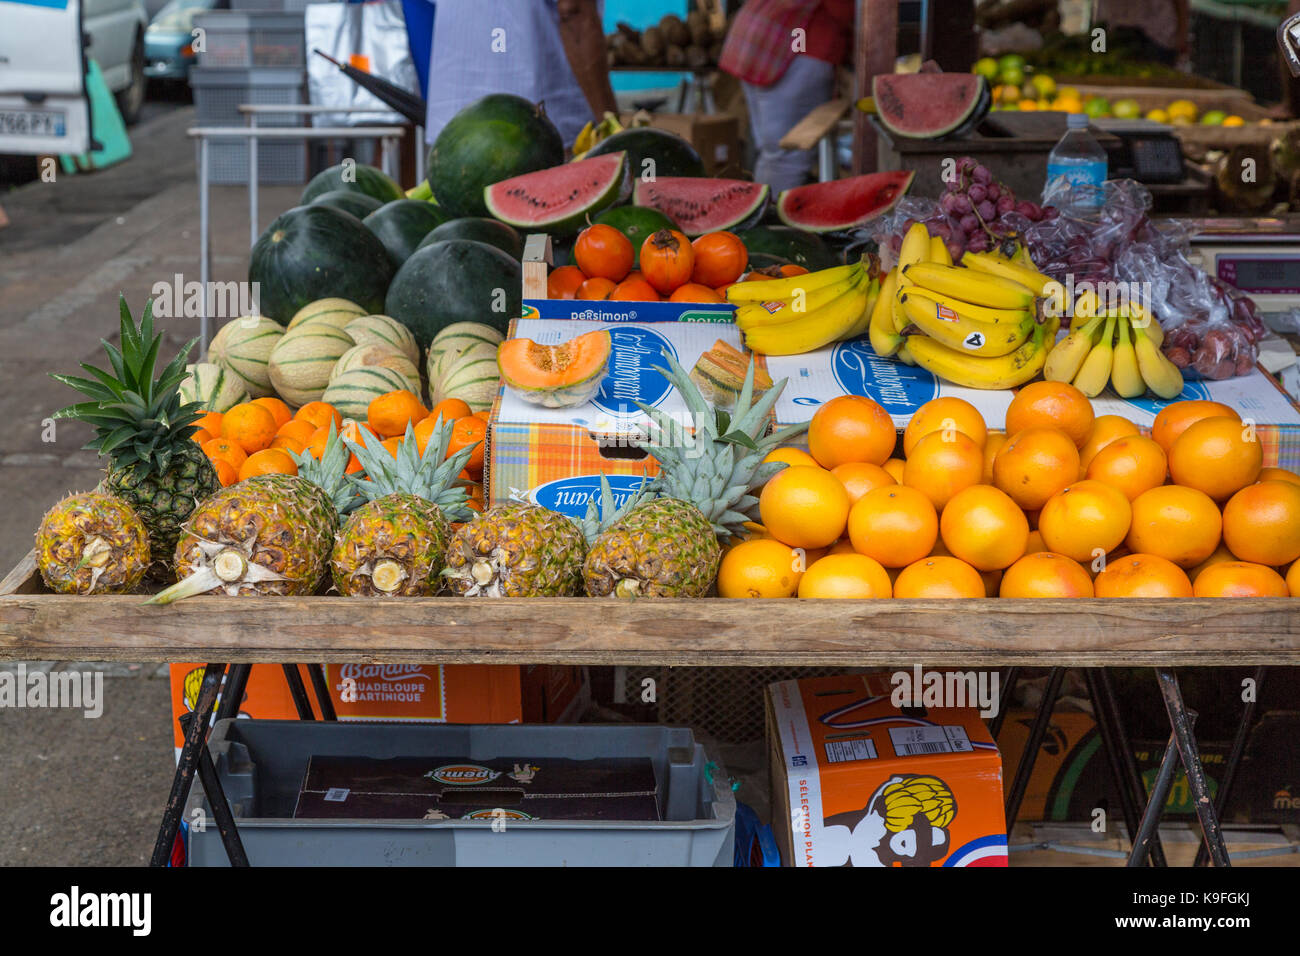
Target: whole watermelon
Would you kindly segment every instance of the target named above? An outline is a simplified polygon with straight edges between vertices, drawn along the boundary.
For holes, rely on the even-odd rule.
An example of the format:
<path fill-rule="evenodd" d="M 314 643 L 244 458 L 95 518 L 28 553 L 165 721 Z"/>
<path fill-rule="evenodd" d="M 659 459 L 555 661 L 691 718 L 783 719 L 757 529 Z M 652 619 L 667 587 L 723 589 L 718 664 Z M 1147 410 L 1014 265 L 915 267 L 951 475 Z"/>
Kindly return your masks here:
<path fill-rule="evenodd" d="M 704 177 L 705 171 L 704 164 L 699 154 L 689 142 L 669 131 L 650 127 L 636 127 L 623 130 L 601 141 L 584 155 L 588 158 L 623 151 L 627 151 L 630 170 L 634 180 L 647 176 L 651 178 L 668 177 Z"/>
<path fill-rule="evenodd" d="M 468 321 L 491 325 L 503 334 L 507 334 L 510 320 L 519 316 L 522 309 L 522 280 L 520 263 L 497 247 L 473 240 L 453 239 L 433 243 L 416 250 L 401 267 L 389 286 L 382 312 L 404 324 L 416 337 L 423 351 L 440 330 L 456 322 Z"/>
<path fill-rule="evenodd" d="M 326 204 L 294 207 L 275 219 L 254 245 L 250 258 L 249 281 L 259 283 L 261 313 L 285 325 L 304 305 L 325 298 L 343 298 L 356 303 L 372 313 L 382 313 L 386 291 L 395 271 L 385 247 L 356 216 Z"/>
<path fill-rule="evenodd" d="M 377 167 L 351 162 L 337 164 L 320 172 L 306 185 L 299 204 L 307 205 L 324 193 L 337 190 L 344 190 L 364 194 L 384 203 L 404 197 L 401 188 L 393 179 Z"/>
<path fill-rule="evenodd" d="M 450 220 L 439 225 L 426 235 L 420 245 L 426 246 L 436 242 L 455 239 L 464 239 L 487 243 L 501 249 L 515 259 L 521 259 L 523 252 L 523 239 L 512 226 L 494 219 L 469 217 Z"/>
<path fill-rule="evenodd" d="M 382 205 L 380 201 L 366 194 L 342 189 L 326 191 L 313 198 L 309 204 L 316 205 L 320 204 L 333 206 L 364 220 L 369 214 L 379 209 Z"/>
<path fill-rule="evenodd" d="M 393 261 L 396 270 L 433 229 L 445 221 L 446 217 L 439 207 L 426 201 L 410 199 L 400 199 L 386 204 L 365 217 L 362 221 L 384 245 Z"/>
<path fill-rule="evenodd" d="M 564 145 L 560 134 L 540 105 L 511 94 L 491 94 L 467 106 L 457 113 L 440 132 L 430 151 L 428 161 L 428 180 L 438 204 L 450 218 L 489 216 L 483 197 L 484 187 L 522 174 L 559 165 L 564 162 Z"/>

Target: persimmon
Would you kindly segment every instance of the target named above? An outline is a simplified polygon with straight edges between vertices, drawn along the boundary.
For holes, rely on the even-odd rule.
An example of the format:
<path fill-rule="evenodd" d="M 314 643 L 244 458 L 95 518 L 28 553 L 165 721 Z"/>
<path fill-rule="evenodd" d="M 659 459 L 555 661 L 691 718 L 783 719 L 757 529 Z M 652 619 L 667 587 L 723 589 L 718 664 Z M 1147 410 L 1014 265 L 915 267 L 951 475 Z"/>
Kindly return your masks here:
<path fill-rule="evenodd" d="M 588 279 L 581 269 L 573 265 L 565 265 L 551 271 L 547 278 L 547 297 L 552 300 L 559 299 L 574 299 L 579 287 Z"/>
<path fill-rule="evenodd" d="M 743 274 L 748 263 L 748 251 L 739 237 L 729 231 L 719 231 L 698 237 L 692 243 L 695 261 L 691 277 L 692 282 L 713 288 L 734 282 Z"/>
<path fill-rule="evenodd" d="M 623 280 L 633 268 L 635 251 L 631 242 L 621 231 L 605 224 L 594 224 L 583 230 L 574 244 L 573 257 L 579 269 L 589 278 L 605 278 L 617 283 Z"/>
<path fill-rule="evenodd" d="M 695 254 L 689 240 L 683 233 L 675 230 L 659 230 L 647 237 L 640 250 L 640 270 L 650 284 L 661 294 L 668 295 L 690 280 L 694 267 Z"/>

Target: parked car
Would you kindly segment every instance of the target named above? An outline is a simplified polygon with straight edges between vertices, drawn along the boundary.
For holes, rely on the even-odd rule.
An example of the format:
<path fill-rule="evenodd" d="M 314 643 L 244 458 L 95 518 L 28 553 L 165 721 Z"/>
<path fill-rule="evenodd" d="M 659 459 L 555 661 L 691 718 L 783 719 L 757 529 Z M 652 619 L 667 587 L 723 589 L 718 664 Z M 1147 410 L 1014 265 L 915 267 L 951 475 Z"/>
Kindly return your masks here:
<path fill-rule="evenodd" d="M 143 0 L 83 0 L 83 30 L 90 40 L 85 52 L 99 64 L 109 88 L 114 93 L 125 123 L 132 124 L 137 120 L 144 101 L 146 89 L 144 39 L 148 18 Z"/>
<path fill-rule="evenodd" d="M 149 79 L 187 81 L 190 68 L 197 58 L 192 43 L 195 16 L 214 10 L 229 9 L 230 0 L 170 0 L 156 14 L 145 32 L 145 74 Z"/>

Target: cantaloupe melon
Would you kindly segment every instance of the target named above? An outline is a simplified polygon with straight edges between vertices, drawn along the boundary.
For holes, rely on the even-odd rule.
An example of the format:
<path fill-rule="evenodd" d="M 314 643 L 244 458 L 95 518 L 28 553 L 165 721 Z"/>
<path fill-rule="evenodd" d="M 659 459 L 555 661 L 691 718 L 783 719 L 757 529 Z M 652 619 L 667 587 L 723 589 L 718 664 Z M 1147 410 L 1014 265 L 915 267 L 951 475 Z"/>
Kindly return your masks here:
<path fill-rule="evenodd" d="M 345 417 L 365 422 L 369 403 L 375 398 L 396 390 L 406 390 L 408 386 L 404 376 L 392 369 L 380 366 L 358 366 L 342 373 L 329 383 L 322 396 L 323 400 L 333 406 Z"/>
<path fill-rule="evenodd" d="M 436 382 L 430 381 L 430 397 L 431 405 L 448 398 L 458 398 L 466 402 L 474 412 L 490 408 L 499 390 L 500 376 L 495 352 L 483 353 L 480 348 L 475 348 L 478 354 L 462 356 L 449 364 L 442 377 Z"/>
<path fill-rule="evenodd" d="M 249 395 L 239 378 L 217 363 L 198 363 L 186 366 L 187 376 L 180 385 L 180 394 L 184 403 L 199 402 L 206 410 L 224 413 L 236 404 L 249 400 Z"/>
<path fill-rule="evenodd" d="M 292 330 L 307 322 L 324 322 L 342 330 L 356 318 L 367 314 L 367 310 L 352 301 L 339 298 L 327 298 L 312 302 L 301 308 L 291 319 L 286 328 Z"/>
<path fill-rule="evenodd" d="M 470 322 L 453 323 L 441 331 L 430 344 L 426 362 L 426 372 L 431 384 L 442 377 L 449 365 L 448 357 L 458 354 L 464 354 L 476 349 L 489 351 L 493 355 L 504 337 L 498 330 L 486 324 Z"/>
<path fill-rule="evenodd" d="M 612 349 L 610 332 L 597 329 L 556 345 L 543 345 L 523 337 L 506 340 L 498 349 L 498 363 L 505 385 L 527 402 L 550 408 L 571 407 L 587 403 L 598 391 L 607 371 Z"/>
<path fill-rule="evenodd" d="M 209 346 L 206 361 L 220 365 L 239 379 L 251 397 L 258 398 L 273 395 L 268 365 L 271 352 L 285 332 L 285 328 L 270 318 L 262 316 L 246 316 L 229 321 L 217 332 Z"/>
<path fill-rule="evenodd" d="M 420 356 L 419 346 L 411 331 L 391 317 L 383 315 L 369 315 L 357 318 L 347 324 L 345 329 L 359 345 L 386 345 L 406 355 L 413 364 L 418 364 Z"/>
<path fill-rule="evenodd" d="M 355 343 L 347 333 L 327 322 L 310 322 L 287 332 L 272 351 L 269 361 L 269 371 L 272 384 L 279 396 L 291 405 L 298 406 L 321 399 L 336 363 Z"/>
<path fill-rule="evenodd" d="M 407 356 L 389 346 L 381 344 L 359 344 L 341 356 L 330 376 L 331 383 L 340 375 L 356 367 L 377 366 L 389 368 L 400 373 L 408 381 L 407 389 L 418 395 L 422 392 L 419 371 Z"/>

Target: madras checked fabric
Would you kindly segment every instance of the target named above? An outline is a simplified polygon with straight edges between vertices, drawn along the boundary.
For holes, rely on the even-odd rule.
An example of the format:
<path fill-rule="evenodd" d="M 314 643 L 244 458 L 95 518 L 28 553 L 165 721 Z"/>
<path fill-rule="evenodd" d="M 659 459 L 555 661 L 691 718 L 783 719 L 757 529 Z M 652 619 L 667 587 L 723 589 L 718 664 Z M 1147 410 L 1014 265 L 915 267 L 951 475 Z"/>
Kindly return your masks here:
<path fill-rule="evenodd" d="M 823 0 L 748 0 L 741 8 L 728 32 L 719 63 L 721 69 L 748 83 L 761 86 L 771 85 L 782 77 L 797 54 L 792 45 L 792 30 L 806 29 Z"/>

